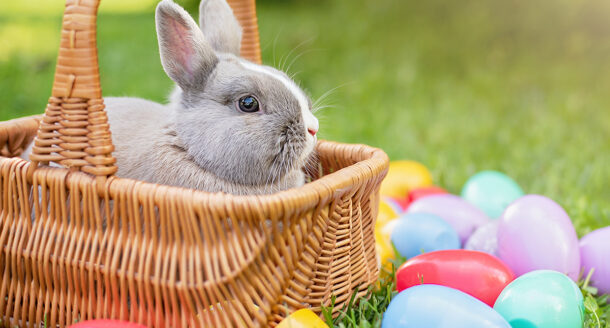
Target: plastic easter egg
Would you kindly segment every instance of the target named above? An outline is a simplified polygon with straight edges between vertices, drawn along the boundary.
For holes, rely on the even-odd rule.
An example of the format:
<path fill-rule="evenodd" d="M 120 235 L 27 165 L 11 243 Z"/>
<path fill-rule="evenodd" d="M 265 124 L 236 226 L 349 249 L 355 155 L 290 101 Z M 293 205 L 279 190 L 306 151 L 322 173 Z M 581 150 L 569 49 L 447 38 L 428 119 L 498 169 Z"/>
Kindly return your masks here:
<path fill-rule="evenodd" d="M 407 209 L 409 205 L 418 200 L 419 199 L 430 196 L 435 195 L 443 194 L 447 194 L 447 191 L 442 188 L 435 186 L 430 186 L 428 187 L 424 187 L 411 190 L 408 194 L 407 199 L 407 204 L 404 209 Z"/>
<path fill-rule="evenodd" d="M 385 240 L 389 242 L 391 241 L 391 235 L 398 223 L 399 219 L 395 219 L 397 220 L 391 220 L 380 229 L 379 232 L 378 236 Z"/>
<path fill-rule="evenodd" d="M 464 186 L 461 193 L 461 197 L 473 204 L 482 210 L 491 218 L 498 218 L 507 206 L 515 200 L 523 196 L 524 193 L 519 185 L 512 179 L 503 173 L 495 171 L 482 171 L 470 177 Z"/>
<path fill-rule="evenodd" d="M 379 211 L 375 225 L 376 249 L 378 256 L 380 266 L 386 264 L 389 260 L 394 258 L 394 252 L 390 240 L 390 236 L 394 223 L 389 224 L 398 218 L 398 216 L 389 204 L 381 200 L 379 207 Z"/>
<path fill-rule="evenodd" d="M 527 195 L 513 202 L 505 211 L 500 219 L 497 235 L 498 239 L 498 256 L 519 276 L 531 271 L 542 269 L 554 270 L 566 274 L 575 280 L 579 277 L 580 265 L 580 257 L 577 236 L 571 221 L 564 209 L 547 197 L 536 195 Z"/>
<path fill-rule="evenodd" d="M 450 224 L 455 229 L 459 236 L 463 244 L 477 228 L 487 223 L 490 219 L 484 213 L 473 205 L 454 195 L 446 194 L 444 195 L 434 195 L 422 198 L 418 200 L 409 206 L 407 213 L 427 213 L 434 214 L 442 218 Z"/>
<path fill-rule="evenodd" d="M 382 199 L 380 203 L 384 203 L 389 206 L 392 210 L 392 211 L 398 215 L 403 212 L 403 207 L 401 204 L 400 199 L 395 198 L 387 196 L 382 196 Z"/>
<path fill-rule="evenodd" d="M 391 267 L 389 260 L 395 258 L 394 249 L 391 243 L 391 235 L 393 230 L 397 223 L 398 219 L 390 221 L 380 228 L 375 230 L 376 245 L 376 249 L 378 253 L 379 257 L 379 265 L 390 269 Z"/>
<path fill-rule="evenodd" d="M 385 268 L 390 269 L 391 267 L 390 260 L 394 259 L 395 255 L 392 247 L 389 241 L 384 241 L 377 237 L 377 241 L 375 245 L 378 258 L 378 268 Z"/>
<path fill-rule="evenodd" d="M 460 240 L 454 228 L 441 218 L 435 215 L 426 213 L 411 213 L 400 217 L 396 222 L 391 233 L 391 239 L 398 252 L 405 258 L 410 258 L 418 255 L 424 252 L 449 249 L 456 249 L 460 248 Z"/>
<path fill-rule="evenodd" d="M 426 167 L 418 162 L 404 160 L 402 161 L 392 161 L 389 165 L 389 171 L 380 188 L 380 194 L 382 195 L 400 199 L 406 197 L 409 190 L 421 187 L 432 185 L 432 178 L 430 173 Z"/>
<path fill-rule="evenodd" d="M 610 226 L 596 230 L 582 237 L 579 243 L 580 247 L 581 265 L 584 269 L 585 277 L 591 269 L 594 269 L 593 273 L 591 277 L 590 285 L 598 288 L 599 292 L 603 294 L 607 294 L 610 293 Z"/>
<path fill-rule="evenodd" d="M 398 207 L 398 213 L 402 213 L 405 211 L 409 204 L 409 201 L 407 196 L 406 196 L 402 198 L 392 198 L 395 203 Z"/>
<path fill-rule="evenodd" d="M 508 321 L 513 328 L 582 328 L 584 317 L 584 307 L 582 294 L 574 282 L 564 274 L 549 270 L 538 270 L 526 274 L 516 279 L 503 290 L 493 308 Z"/>
<path fill-rule="evenodd" d="M 71 328 L 146 328 L 146 326 L 136 323 L 124 321 L 114 320 L 109 320 L 101 319 L 99 320 L 92 320 L 84 321 L 68 326 Z"/>
<path fill-rule="evenodd" d="M 383 200 L 379 202 L 379 208 L 376 222 L 375 224 L 376 228 L 380 228 L 384 226 L 390 221 L 395 219 L 399 217 L 399 216 L 395 210 L 387 201 Z"/>
<path fill-rule="evenodd" d="M 496 257 L 482 252 L 466 250 L 443 250 L 419 255 L 407 261 L 396 272 L 397 289 L 399 292 L 410 287 L 422 284 L 430 284 L 441 285 L 457 289 L 474 297 L 490 306 L 492 306 L 502 291 L 515 277 L 512 271 Z"/>
<path fill-rule="evenodd" d="M 481 328 L 510 328 L 509 324 L 493 309 L 471 296 L 452 288 L 436 285 L 419 285 L 400 292 L 390 303 L 382 318 L 382 328 L 470 328 L 474 327 Z"/>
<path fill-rule="evenodd" d="M 323 321 L 313 312 L 309 309 L 301 309 L 294 312 L 289 316 L 281 321 L 276 327 L 279 328 L 328 328 L 328 325 Z"/>
<path fill-rule="evenodd" d="M 492 220 L 486 224 L 481 226 L 472 234 L 464 245 L 464 249 L 480 251 L 488 253 L 497 256 L 497 233 L 499 224 L 499 220 Z"/>

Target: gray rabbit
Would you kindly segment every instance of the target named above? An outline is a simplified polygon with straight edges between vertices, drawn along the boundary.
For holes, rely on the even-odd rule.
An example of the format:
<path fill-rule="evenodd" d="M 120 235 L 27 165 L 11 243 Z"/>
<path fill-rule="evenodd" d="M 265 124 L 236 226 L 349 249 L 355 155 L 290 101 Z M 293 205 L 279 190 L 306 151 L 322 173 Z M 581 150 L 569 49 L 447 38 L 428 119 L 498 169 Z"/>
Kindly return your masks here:
<path fill-rule="evenodd" d="M 166 73 L 177 85 L 168 106 L 137 98 L 104 98 L 116 151 L 112 154 L 117 158 L 118 176 L 156 183 L 210 191 L 237 194 L 264 194 L 304 185 L 303 167 L 314 149 L 319 124 L 311 110 L 312 104 L 308 97 L 286 74 L 271 67 L 255 64 L 239 57 L 241 38 L 241 28 L 226 0 L 202 0 L 200 7 L 200 27 L 185 10 L 170 0 L 162 0 L 156 8 L 156 26 L 162 64 Z"/>

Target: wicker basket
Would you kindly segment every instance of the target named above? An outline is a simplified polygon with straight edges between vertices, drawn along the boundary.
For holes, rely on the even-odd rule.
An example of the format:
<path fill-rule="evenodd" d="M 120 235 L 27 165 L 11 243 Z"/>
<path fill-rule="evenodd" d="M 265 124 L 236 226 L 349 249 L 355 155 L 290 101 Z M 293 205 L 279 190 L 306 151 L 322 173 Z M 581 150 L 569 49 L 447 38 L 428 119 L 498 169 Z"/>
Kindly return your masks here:
<path fill-rule="evenodd" d="M 236 196 L 219 193 L 209 193 L 112 177 L 115 170 L 112 145 L 99 84 L 95 31 L 98 0 L 67 0 L 55 79 L 49 104 L 43 116 L 28 117 L 0 123 L 0 312 L 1 326 L 40 327 L 44 321 L 48 327 L 63 327 L 75 322 L 95 318 L 113 318 L 139 322 L 150 327 L 184 327 L 273 326 L 295 309 L 309 307 L 318 312 L 335 295 L 338 310 L 356 290 L 361 295 L 378 276 L 373 229 L 377 211 L 379 186 L 387 170 L 388 157 L 382 151 L 362 145 L 349 145 L 323 141 L 318 144 L 321 173 L 303 187 L 265 196 Z M 229 0 L 244 29 L 243 55 L 253 61 L 261 62 L 254 0 Z M 34 137 L 35 143 L 31 163 L 16 157 Z M 45 165 L 52 161 L 67 168 L 56 168 Z"/>

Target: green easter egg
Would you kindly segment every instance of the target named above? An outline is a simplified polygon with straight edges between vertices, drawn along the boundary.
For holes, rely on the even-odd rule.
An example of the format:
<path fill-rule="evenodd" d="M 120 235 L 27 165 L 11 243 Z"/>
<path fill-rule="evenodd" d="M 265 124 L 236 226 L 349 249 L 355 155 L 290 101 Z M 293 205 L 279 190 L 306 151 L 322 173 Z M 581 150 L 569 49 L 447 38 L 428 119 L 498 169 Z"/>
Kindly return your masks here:
<path fill-rule="evenodd" d="M 581 328 L 584 320 L 584 308 L 583 297 L 579 289 L 573 281 L 565 275 L 556 271 L 546 270 L 537 270 L 526 274 L 514 280 L 503 290 L 494 305 L 494 309 L 504 317 L 510 324 L 512 328 Z"/>
<path fill-rule="evenodd" d="M 491 218 L 498 218 L 510 203 L 524 195 L 523 191 L 515 181 L 503 173 L 495 171 L 482 171 L 470 177 L 462 189 L 461 197 L 479 208 L 483 211 Z"/>

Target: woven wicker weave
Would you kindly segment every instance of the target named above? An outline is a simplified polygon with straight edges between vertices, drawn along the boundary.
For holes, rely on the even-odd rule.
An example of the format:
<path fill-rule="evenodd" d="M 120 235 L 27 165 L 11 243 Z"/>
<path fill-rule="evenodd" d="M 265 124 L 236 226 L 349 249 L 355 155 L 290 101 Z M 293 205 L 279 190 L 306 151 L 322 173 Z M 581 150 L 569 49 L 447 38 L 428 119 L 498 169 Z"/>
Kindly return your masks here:
<path fill-rule="evenodd" d="M 219 193 L 215 194 L 112 177 L 116 170 L 112 144 L 100 89 L 95 35 L 98 0 L 68 0 L 65 10 L 56 75 L 49 104 L 43 116 L 29 117 L 0 123 L 0 304 L 1 326 L 39 327 L 46 320 L 48 327 L 63 327 L 75 322 L 95 318 L 117 318 L 141 323 L 151 327 L 186 327 L 273 326 L 295 309 L 309 307 L 318 312 L 335 295 L 338 310 L 355 291 L 361 295 L 378 276 L 373 229 L 377 211 L 379 186 L 387 170 L 388 158 L 382 151 L 362 145 L 350 145 L 321 141 L 317 147 L 320 157 L 320 174 L 303 187 L 265 196 L 235 196 Z M 254 0 L 229 1 L 244 28 L 243 55 L 253 61 L 261 62 Z M 32 164 L 16 157 L 34 137 Z M 45 166 L 50 161 L 62 164 L 66 169 Z"/>

